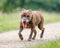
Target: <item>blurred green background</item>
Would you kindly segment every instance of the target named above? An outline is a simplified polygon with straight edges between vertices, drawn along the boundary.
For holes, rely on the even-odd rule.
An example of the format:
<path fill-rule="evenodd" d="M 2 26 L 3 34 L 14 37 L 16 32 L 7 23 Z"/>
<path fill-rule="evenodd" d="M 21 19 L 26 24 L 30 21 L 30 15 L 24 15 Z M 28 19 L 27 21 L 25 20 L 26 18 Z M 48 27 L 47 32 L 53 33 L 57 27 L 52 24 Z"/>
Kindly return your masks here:
<path fill-rule="evenodd" d="M 60 20 L 60 0 L 0 0 L 0 32 L 10 31 L 11 30 L 15 30 L 19 29 L 20 13 L 20 12 L 22 8 L 34 10 L 41 11 L 39 12 L 43 15 L 41 16 L 45 16 L 44 17 L 45 24 L 55 22 L 59 22 Z"/>
<path fill-rule="evenodd" d="M 60 10 L 60 0 L 0 0 L 0 10 L 7 11 L 12 11 L 13 9 L 20 8 L 25 8 L 29 9 L 29 8 L 34 10 L 34 9 L 38 10 L 36 9 L 43 9 L 47 11 L 55 11 L 59 12 Z"/>

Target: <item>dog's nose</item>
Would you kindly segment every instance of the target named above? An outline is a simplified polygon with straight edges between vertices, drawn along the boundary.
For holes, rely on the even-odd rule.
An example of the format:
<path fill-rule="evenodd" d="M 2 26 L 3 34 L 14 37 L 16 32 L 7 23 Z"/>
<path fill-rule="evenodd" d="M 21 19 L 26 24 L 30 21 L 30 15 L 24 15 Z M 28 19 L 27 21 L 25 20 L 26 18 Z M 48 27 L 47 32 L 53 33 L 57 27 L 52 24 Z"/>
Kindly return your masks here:
<path fill-rule="evenodd" d="M 26 21 L 23 21 L 24 24 L 26 24 Z"/>

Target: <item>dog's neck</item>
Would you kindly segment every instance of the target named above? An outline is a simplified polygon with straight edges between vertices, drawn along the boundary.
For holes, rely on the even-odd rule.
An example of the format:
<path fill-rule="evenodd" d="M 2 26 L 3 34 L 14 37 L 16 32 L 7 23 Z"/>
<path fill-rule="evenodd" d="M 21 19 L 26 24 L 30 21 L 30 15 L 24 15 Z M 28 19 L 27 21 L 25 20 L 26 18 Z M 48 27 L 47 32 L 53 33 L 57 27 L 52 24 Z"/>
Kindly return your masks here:
<path fill-rule="evenodd" d="M 32 24 L 33 15 L 31 19 L 28 23 L 28 24 Z"/>
<path fill-rule="evenodd" d="M 32 20 L 31 19 L 28 23 L 28 24 L 32 24 Z"/>

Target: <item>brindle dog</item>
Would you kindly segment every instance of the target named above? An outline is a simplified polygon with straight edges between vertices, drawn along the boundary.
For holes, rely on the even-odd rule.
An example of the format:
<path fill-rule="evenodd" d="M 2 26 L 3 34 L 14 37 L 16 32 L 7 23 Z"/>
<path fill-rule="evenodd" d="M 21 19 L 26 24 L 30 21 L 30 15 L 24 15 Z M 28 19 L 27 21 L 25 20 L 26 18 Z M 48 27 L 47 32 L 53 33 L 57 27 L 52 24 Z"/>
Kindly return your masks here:
<path fill-rule="evenodd" d="M 33 39 L 34 40 L 36 36 L 37 32 L 36 33 L 35 27 L 38 26 L 38 28 L 42 31 L 40 37 L 41 39 L 43 37 L 44 29 L 43 25 L 44 21 L 44 19 L 42 15 L 41 16 L 40 12 L 36 11 L 27 10 L 23 10 L 22 9 L 21 14 L 20 18 L 21 16 L 20 21 L 20 29 L 18 34 L 20 39 L 23 40 L 23 37 L 21 33 L 24 28 L 31 28 L 31 31 L 28 41 L 32 41 L 30 40 Z M 34 32 L 34 36 L 32 38 L 32 35 Z"/>

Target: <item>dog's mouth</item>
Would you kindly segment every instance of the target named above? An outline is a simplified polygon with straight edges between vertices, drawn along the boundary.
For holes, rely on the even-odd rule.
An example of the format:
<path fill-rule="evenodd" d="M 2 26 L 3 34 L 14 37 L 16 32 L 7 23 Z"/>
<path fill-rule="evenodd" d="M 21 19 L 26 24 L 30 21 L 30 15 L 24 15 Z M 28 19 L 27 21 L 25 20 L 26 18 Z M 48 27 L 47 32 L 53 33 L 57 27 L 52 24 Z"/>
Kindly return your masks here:
<path fill-rule="evenodd" d="M 27 24 L 23 24 L 23 28 L 27 28 Z"/>

